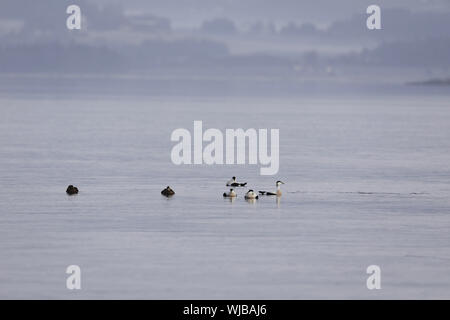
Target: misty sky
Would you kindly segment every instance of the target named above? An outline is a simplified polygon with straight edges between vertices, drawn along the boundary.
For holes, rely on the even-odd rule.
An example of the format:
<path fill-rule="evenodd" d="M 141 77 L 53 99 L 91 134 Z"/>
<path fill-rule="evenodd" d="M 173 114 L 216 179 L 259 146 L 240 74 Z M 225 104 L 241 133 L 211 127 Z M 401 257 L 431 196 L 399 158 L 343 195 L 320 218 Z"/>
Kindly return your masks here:
<path fill-rule="evenodd" d="M 75 3 L 84 5 L 91 4 L 87 9 L 92 10 L 97 6 L 112 6 L 124 12 L 139 13 L 150 13 L 171 18 L 173 26 L 198 26 L 204 20 L 219 17 L 228 17 L 239 23 L 243 24 L 258 20 L 282 23 L 287 21 L 306 22 L 311 22 L 321 25 L 326 25 L 333 21 L 349 17 L 354 14 L 365 12 L 365 8 L 371 4 L 377 4 L 384 8 L 402 8 L 414 11 L 427 11 L 450 12 L 450 0 L 358 0 L 316 0 L 312 1 L 292 0 L 129 0 L 125 1 L 117 0 L 80 0 L 76 1 L 60 0 L 47 0 L 43 1 L 27 0 L 2 0 L 0 7 L 0 18 L 19 18 L 31 11 L 44 15 L 46 10 L 50 16 L 53 8 Z"/>
<path fill-rule="evenodd" d="M 267 77 L 273 79 L 318 79 L 330 81 L 359 82 L 363 76 L 366 80 L 404 83 L 408 81 L 450 77 L 450 35 L 448 24 L 450 20 L 450 0 L 320 0 L 310 1 L 288 0 L 105 0 L 2 0 L 0 6 L 0 73 L 106 73 L 140 73 L 148 75 L 193 77 L 204 76 L 216 78 L 249 77 Z M 74 2 L 82 8 L 83 30 L 71 31 L 66 28 L 66 7 Z M 366 28 L 366 6 L 376 3 L 382 8 L 382 30 L 370 31 Z"/>
<path fill-rule="evenodd" d="M 450 0 L 342 0 L 316 0 L 312 1 L 294 0 L 129 0 L 125 1 L 111 0 L 88 0 L 97 3 L 120 3 L 126 10 L 137 11 L 143 10 L 172 18 L 174 25 L 198 25 L 199 21 L 213 17 L 225 16 L 230 17 L 241 23 L 253 20 L 270 20 L 280 22 L 288 20 L 314 22 L 318 24 L 326 24 L 337 19 L 345 18 L 356 13 L 364 12 L 368 5 L 377 4 L 385 8 L 399 7 L 413 10 L 425 10 L 450 11 Z"/>

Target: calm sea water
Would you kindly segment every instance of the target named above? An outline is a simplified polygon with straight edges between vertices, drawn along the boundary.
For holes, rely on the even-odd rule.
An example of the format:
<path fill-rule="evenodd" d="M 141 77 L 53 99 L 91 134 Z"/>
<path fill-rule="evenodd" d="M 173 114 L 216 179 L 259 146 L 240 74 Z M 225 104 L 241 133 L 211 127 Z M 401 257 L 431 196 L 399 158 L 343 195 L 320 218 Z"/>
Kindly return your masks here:
<path fill-rule="evenodd" d="M 318 99 L 184 98 L 49 99 L 36 97 L 26 99 L 0 98 L 0 298 L 103 298 L 200 299 L 233 298 L 275 299 L 324 298 L 450 298 L 450 108 L 448 97 L 409 98 L 393 97 L 370 100 L 346 99 Z M 280 128 L 280 170 L 277 176 L 259 176 L 259 166 L 174 166 L 170 159 L 170 132 L 179 127 L 193 130 L 193 120 L 202 120 L 205 128 Z M 285 182 L 281 201 L 269 197 L 252 204 L 243 199 L 243 189 L 234 203 L 222 198 L 226 181 L 234 175 L 254 189 L 275 189 L 274 182 L 279 179 Z M 82 268 L 82 291 L 66 290 L 66 266 L 77 264 Z M 369 291 L 366 287 L 366 267 L 373 264 L 380 265 L 382 272 L 382 289 Z M 161 196 L 160 191 L 169 184 L 178 194 L 169 200 Z M 65 195 L 68 184 L 79 186 L 80 194 L 72 197 Z"/>

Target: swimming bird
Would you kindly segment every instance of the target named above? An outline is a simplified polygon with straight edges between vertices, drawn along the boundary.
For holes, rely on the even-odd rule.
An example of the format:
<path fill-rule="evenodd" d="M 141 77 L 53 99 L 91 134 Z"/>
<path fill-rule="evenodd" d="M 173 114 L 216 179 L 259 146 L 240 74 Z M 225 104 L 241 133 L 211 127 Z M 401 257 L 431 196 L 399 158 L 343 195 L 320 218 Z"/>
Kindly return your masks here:
<path fill-rule="evenodd" d="M 165 188 L 165 189 L 161 191 L 161 194 L 167 197 L 173 196 L 176 193 L 169 187 L 171 186 L 167 186 L 167 188 Z"/>
<path fill-rule="evenodd" d="M 232 179 L 227 182 L 226 186 L 239 187 L 243 187 L 247 185 L 246 181 L 245 183 L 240 183 L 236 182 L 236 177 L 234 176 L 233 175 Z"/>
<path fill-rule="evenodd" d="M 236 191 L 235 193 L 234 189 L 230 189 L 230 192 L 228 193 L 223 193 L 223 197 L 231 197 L 229 198 L 235 197 L 237 196 Z"/>
<path fill-rule="evenodd" d="M 258 199 L 259 197 L 254 191 L 250 189 L 245 195 L 245 199 Z"/>
<path fill-rule="evenodd" d="M 79 190 L 78 192 L 78 188 L 73 186 L 74 185 L 69 185 L 66 190 L 66 193 L 69 195 L 73 195 L 78 194 Z"/>
<path fill-rule="evenodd" d="M 281 181 L 277 181 L 276 183 L 277 191 L 275 193 L 266 191 L 259 191 L 259 194 L 263 195 L 267 195 L 270 196 L 274 195 L 278 196 L 278 197 L 282 195 L 280 185 L 285 183 Z"/>

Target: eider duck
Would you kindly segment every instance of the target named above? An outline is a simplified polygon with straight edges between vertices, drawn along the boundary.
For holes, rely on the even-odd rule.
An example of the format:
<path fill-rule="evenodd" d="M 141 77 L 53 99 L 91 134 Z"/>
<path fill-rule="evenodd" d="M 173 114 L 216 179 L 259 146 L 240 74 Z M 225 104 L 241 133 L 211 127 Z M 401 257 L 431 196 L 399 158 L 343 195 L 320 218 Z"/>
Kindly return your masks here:
<path fill-rule="evenodd" d="M 230 189 L 230 192 L 226 193 L 223 193 L 223 197 L 231 197 L 229 198 L 235 197 L 237 196 L 236 191 L 235 193 L 234 189 Z"/>
<path fill-rule="evenodd" d="M 257 194 L 252 190 L 249 190 L 245 195 L 245 199 L 257 199 L 259 198 Z"/>
<path fill-rule="evenodd" d="M 270 196 L 275 195 L 279 197 L 282 195 L 281 189 L 280 188 L 281 184 L 283 184 L 285 183 L 281 181 L 277 181 L 276 184 L 277 189 L 276 193 L 265 191 L 259 191 L 259 194 L 263 195 L 267 195 Z"/>
<path fill-rule="evenodd" d="M 167 186 L 167 188 L 165 188 L 165 189 L 161 191 L 161 194 L 167 197 L 173 196 L 176 193 L 169 187 L 171 186 Z"/>
<path fill-rule="evenodd" d="M 66 193 L 69 195 L 73 195 L 78 194 L 79 191 L 78 188 L 73 186 L 74 185 L 69 185 L 66 190 Z"/>
<path fill-rule="evenodd" d="M 232 179 L 227 182 L 226 186 L 239 187 L 243 187 L 247 185 L 246 181 L 245 183 L 240 183 L 236 182 L 236 177 L 234 176 L 233 175 Z"/>

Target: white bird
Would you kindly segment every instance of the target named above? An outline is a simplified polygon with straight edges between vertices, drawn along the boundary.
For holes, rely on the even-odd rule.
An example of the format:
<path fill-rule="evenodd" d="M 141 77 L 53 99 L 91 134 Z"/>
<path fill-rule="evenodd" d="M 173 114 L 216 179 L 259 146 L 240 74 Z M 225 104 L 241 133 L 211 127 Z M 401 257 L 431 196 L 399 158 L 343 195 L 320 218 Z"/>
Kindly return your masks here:
<path fill-rule="evenodd" d="M 257 199 L 259 198 L 257 194 L 252 190 L 249 190 L 245 195 L 245 199 Z"/>
<path fill-rule="evenodd" d="M 233 175 L 232 179 L 227 182 L 226 186 L 239 187 L 243 187 L 248 183 L 244 182 L 246 183 L 240 183 L 236 182 L 236 177 L 234 176 Z"/>
<path fill-rule="evenodd" d="M 276 184 L 277 189 L 275 193 L 273 192 L 263 191 L 259 191 L 259 194 L 264 195 L 269 195 L 267 196 L 275 195 L 279 197 L 282 195 L 281 188 L 281 184 L 283 184 L 285 183 L 281 181 L 277 181 Z"/>
<path fill-rule="evenodd" d="M 229 190 L 231 191 L 227 193 L 223 193 L 223 197 L 228 197 L 232 198 L 237 196 L 236 192 L 232 189 Z"/>

